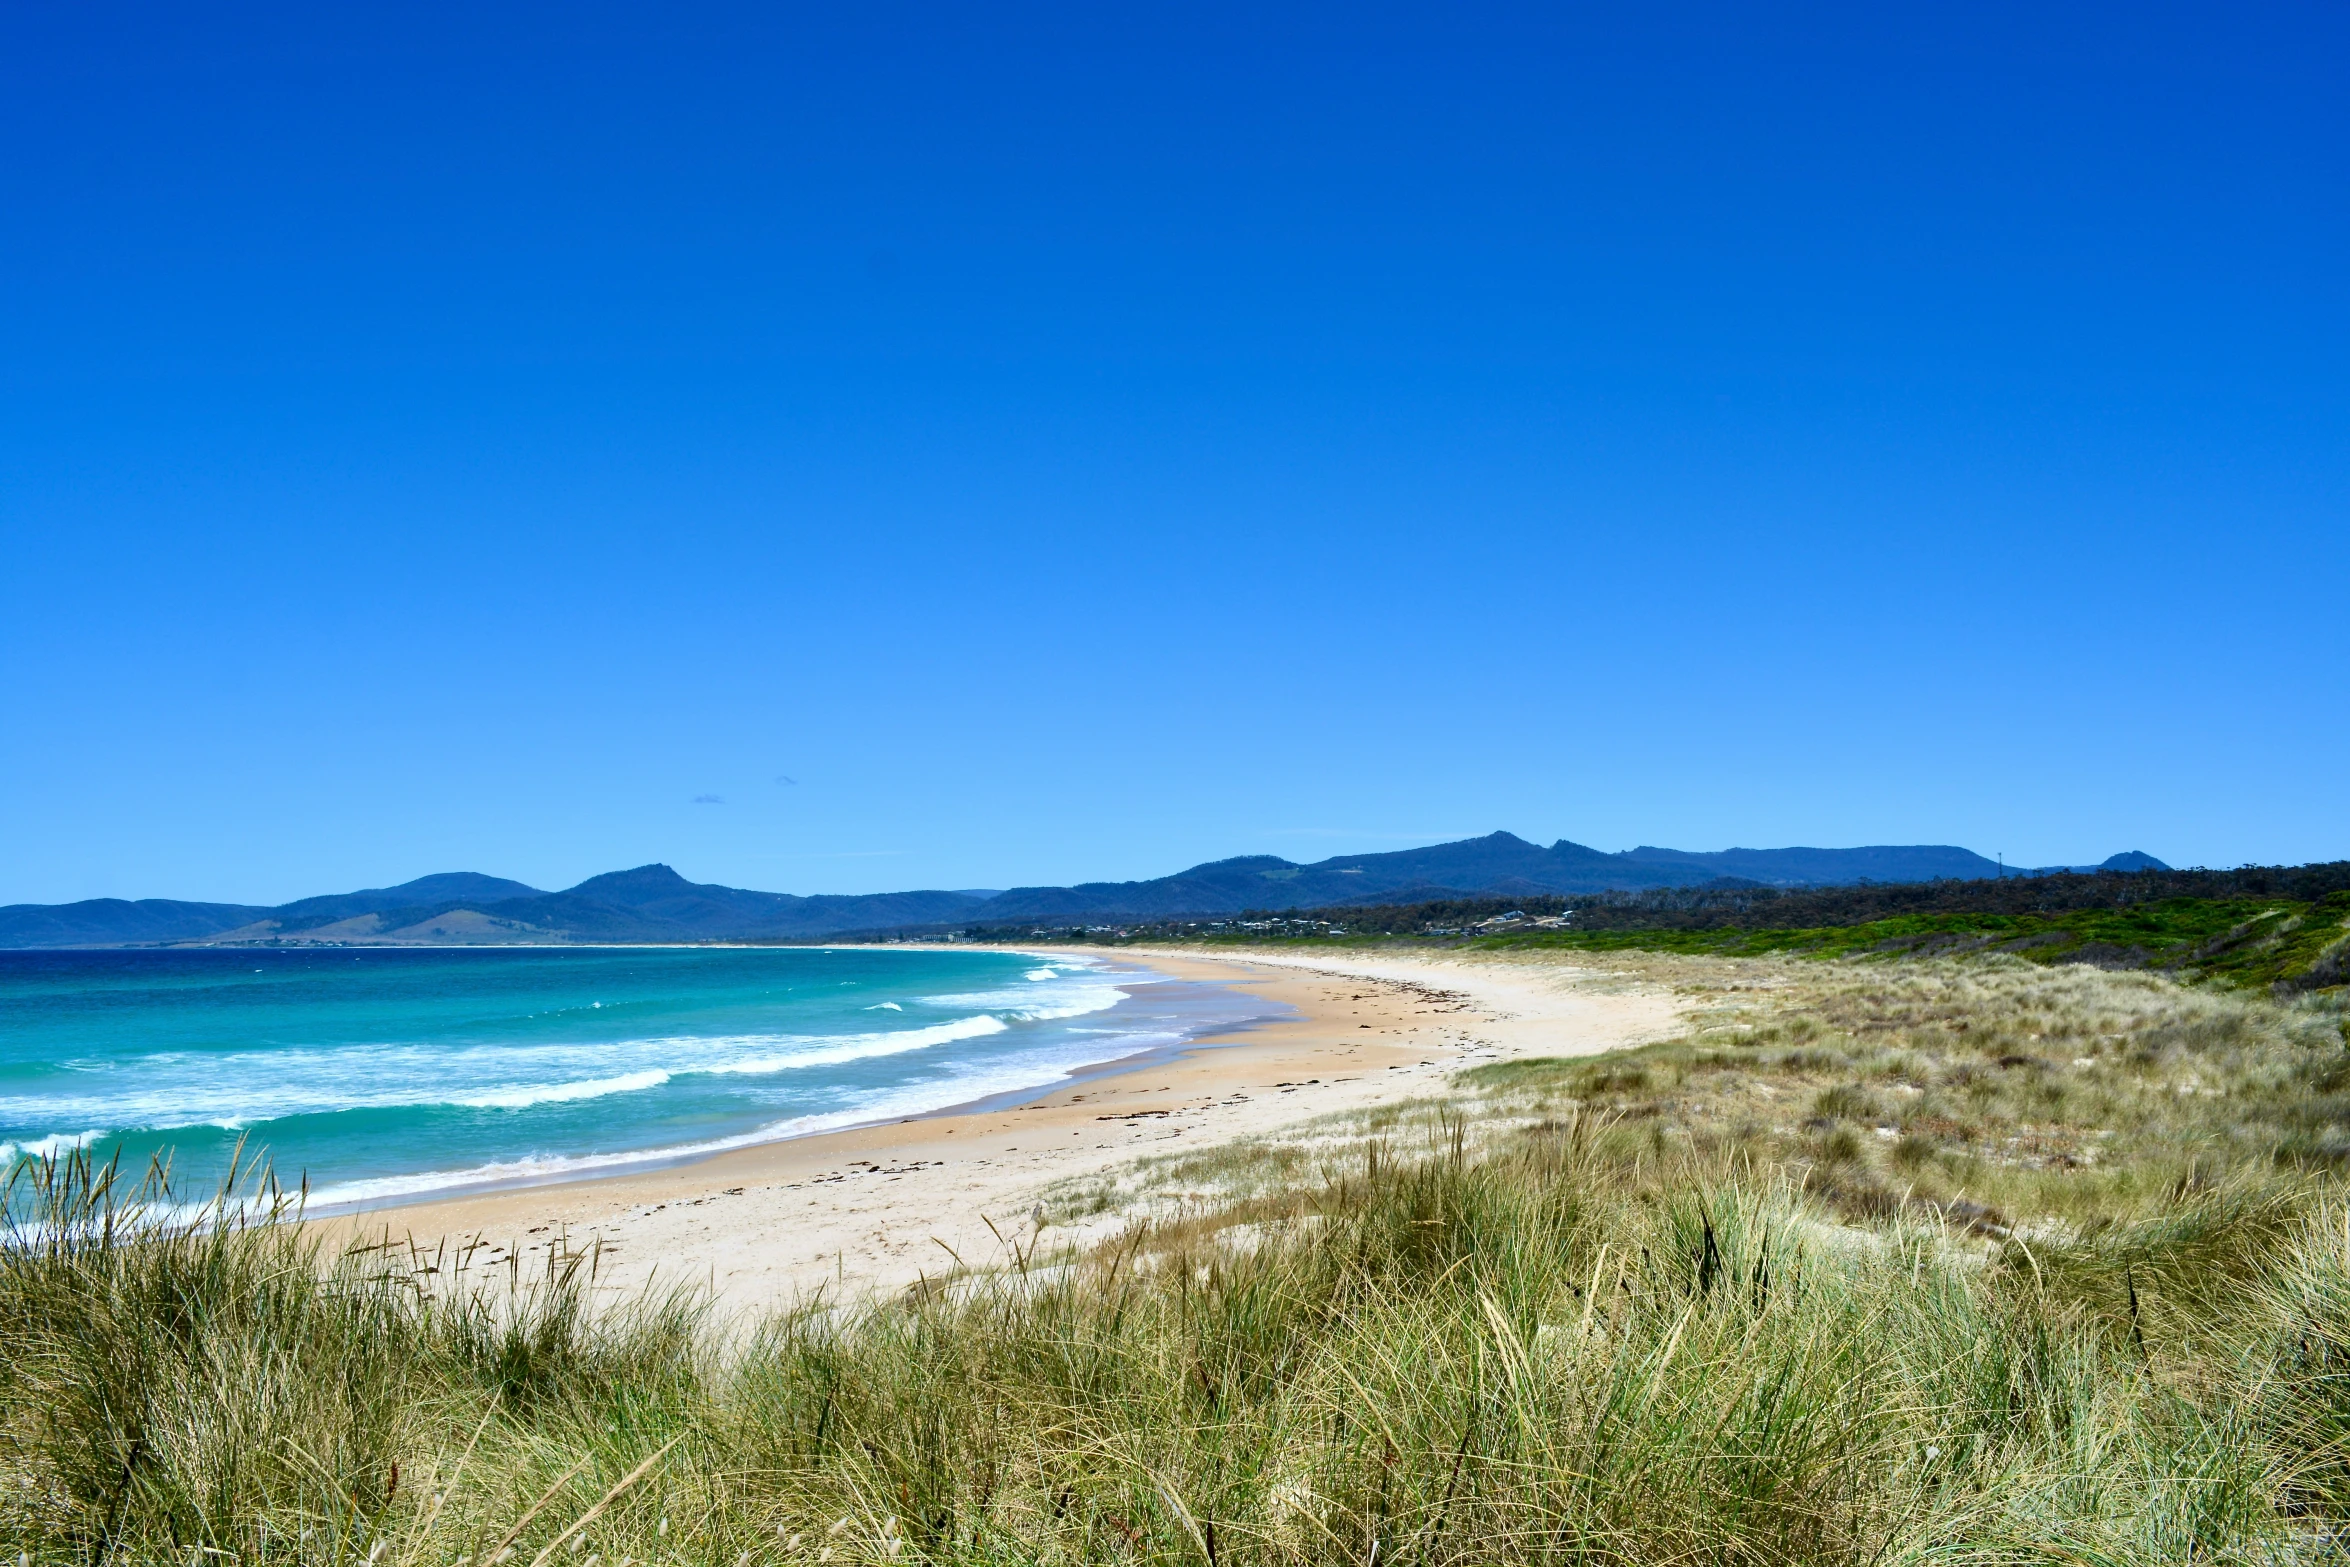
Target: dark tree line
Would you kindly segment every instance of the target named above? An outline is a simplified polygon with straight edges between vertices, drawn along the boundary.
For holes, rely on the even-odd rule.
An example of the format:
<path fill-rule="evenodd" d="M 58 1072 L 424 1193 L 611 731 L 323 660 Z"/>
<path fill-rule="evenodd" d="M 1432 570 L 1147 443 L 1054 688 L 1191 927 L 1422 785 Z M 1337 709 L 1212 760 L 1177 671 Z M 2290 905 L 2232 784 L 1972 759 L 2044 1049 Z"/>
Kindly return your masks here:
<path fill-rule="evenodd" d="M 1861 924 L 1905 915 L 1959 913 L 2054 914 L 2093 908 L 2116 908 L 2183 897 L 2226 899 L 2273 897 L 2311 903 L 2350 887 L 2350 860 L 2292 867 L 2075 873 L 1960 881 L 1873 884 L 1801 889 L 1714 886 L 1598 894 L 1577 903 L 1572 925 L 1581 930 L 1808 928 Z"/>
<path fill-rule="evenodd" d="M 1299 936 L 1320 933 L 1305 927 L 1338 924 L 1350 935 L 1466 934 L 1513 911 L 1533 920 L 1565 916 L 1568 928 L 1580 931 L 1799 929 L 1853 925 L 1906 915 L 1970 913 L 2021 915 L 2122 907 L 2184 897 L 2215 899 L 2279 898 L 2312 903 L 2350 888 L 2350 860 L 2294 866 L 2053 874 L 1984 879 L 1784 889 L 1731 880 L 1678 888 L 1440 898 L 1399 903 L 1125 918 L 1101 914 L 1047 922 L 915 927 L 841 934 L 831 940 L 919 939 L 953 933 L 965 939 L 1016 944 L 1026 940 L 1093 941 Z M 1294 922 L 1289 929 L 1243 931 L 1241 923 Z"/>

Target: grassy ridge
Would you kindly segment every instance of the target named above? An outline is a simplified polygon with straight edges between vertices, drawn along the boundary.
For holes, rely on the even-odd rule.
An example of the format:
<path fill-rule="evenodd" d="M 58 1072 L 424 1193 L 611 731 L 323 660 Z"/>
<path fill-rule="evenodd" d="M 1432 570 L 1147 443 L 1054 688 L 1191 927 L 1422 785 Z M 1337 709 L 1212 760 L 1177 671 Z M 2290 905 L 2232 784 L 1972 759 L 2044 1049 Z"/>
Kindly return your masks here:
<path fill-rule="evenodd" d="M 22 1175 L 0 1261 L 0 1547 L 54 1562 L 312 1562 L 537 1567 L 777 1563 L 2143 1563 L 2336 1560 L 2350 1513 L 2350 1216 L 2338 1167 L 2350 1150 L 2350 1063 L 2342 1004 L 2005 959 L 1895 966 L 1630 956 L 1648 980 L 1679 986 L 1692 1011 L 1686 1037 L 1599 1059 L 1514 1061 L 1465 1074 L 1450 1101 L 1323 1129 L 1319 1143 L 1163 1169 L 1192 1195 L 1109 1246 L 857 1304 L 721 1328 L 678 1297 L 587 1309 L 593 1258 L 572 1257 L 536 1281 L 374 1250 L 323 1258 L 306 1232 L 239 1216 L 139 1226 L 101 1174 L 70 1160 Z"/>
<path fill-rule="evenodd" d="M 1786 953 L 1823 958 L 1881 954 L 1942 955 L 1990 951 L 2013 953 L 2040 963 L 2094 963 L 2112 967 L 2156 967 L 2243 985 L 2338 985 L 2350 978 L 2340 959 L 2350 936 L 2350 893 L 2337 892 L 2314 904 L 2277 899 L 2174 898 L 2151 903 L 2046 913 L 1961 912 L 1912 914 L 1848 925 L 1804 928 L 1572 930 L 1483 938 L 1478 945 L 1495 950 L 1555 949 L 1591 951 L 1647 950 L 1728 956 Z"/>

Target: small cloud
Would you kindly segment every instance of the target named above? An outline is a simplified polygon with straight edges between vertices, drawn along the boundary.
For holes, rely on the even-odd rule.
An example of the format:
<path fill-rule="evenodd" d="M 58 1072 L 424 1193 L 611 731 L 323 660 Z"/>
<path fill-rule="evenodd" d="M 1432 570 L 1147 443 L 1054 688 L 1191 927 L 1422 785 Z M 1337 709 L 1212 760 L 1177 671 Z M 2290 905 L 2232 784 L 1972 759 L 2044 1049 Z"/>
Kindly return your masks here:
<path fill-rule="evenodd" d="M 775 783 L 780 786 L 796 786 L 796 779 L 786 775 L 778 774 L 775 779 Z"/>
<path fill-rule="evenodd" d="M 693 803 L 711 805 L 722 805 L 726 802 L 723 797 L 715 794 L 702 794 L 694 797 Z"/>

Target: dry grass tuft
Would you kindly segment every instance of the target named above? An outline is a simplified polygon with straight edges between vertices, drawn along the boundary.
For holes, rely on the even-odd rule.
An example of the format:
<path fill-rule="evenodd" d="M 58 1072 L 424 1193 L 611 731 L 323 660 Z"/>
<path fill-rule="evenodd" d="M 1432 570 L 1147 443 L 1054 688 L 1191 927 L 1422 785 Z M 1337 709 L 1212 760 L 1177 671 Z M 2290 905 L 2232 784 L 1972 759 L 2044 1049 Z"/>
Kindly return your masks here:
<path fill-rule="evenodd" d="M 2337 1167 L 2350 1127 L 2339 1004 L 2206 994 L 2155 979 L 2000 962 L 1794 968 L 1666 959 L 1648 973 L 1685 986 L 1699 1025 L 1687 1038 L 1602 1060 L 1515 1062 L 1466 1074 L 1454 1099 L 1384 1128 L 1336 1128 L 1315 1149 L 1183 1176 L 1233 1193 L 1051 1266 L 846 1309 L 816 1301 L 728 1341 L 678 1298 L 591 1314 L 576 1261 L 534 1281 L 421 1279 L 400 1256 L 320 1257 L 299 1231 L 231 1202 L 190 1220 L 72 1159 L 19 1176 L 0 1265 L 0 1541 L 41 1561 L 433 1563 L 487 1567 L 666 1567 L 673 1563 L 1775 1563 L 2287 1561 L 2328 1557 L 2350 1517 L 2350 1210 Z"/>

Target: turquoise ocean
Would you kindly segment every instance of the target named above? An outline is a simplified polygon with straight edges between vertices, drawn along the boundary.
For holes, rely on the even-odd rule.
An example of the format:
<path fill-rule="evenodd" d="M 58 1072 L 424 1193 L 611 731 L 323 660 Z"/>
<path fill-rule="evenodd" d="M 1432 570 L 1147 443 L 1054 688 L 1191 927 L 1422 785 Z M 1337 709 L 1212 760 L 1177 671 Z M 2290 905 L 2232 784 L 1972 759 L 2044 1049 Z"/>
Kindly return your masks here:
<path fill-rule="evenodd" d="M 928 949 L 325 948 L 0 953 L 0 1166 L 81 1147 L 137 1170 L 164 1154 L 182 1199 L 208 1195 L 240 1142 L 290 1186 L 305 1180 L 314 1212 L 573 1177 L 1039 1091 L 1090 1065 L 1157 1051 L 1282 1014 L 1279 1004 L 1097 958 Z"/>

